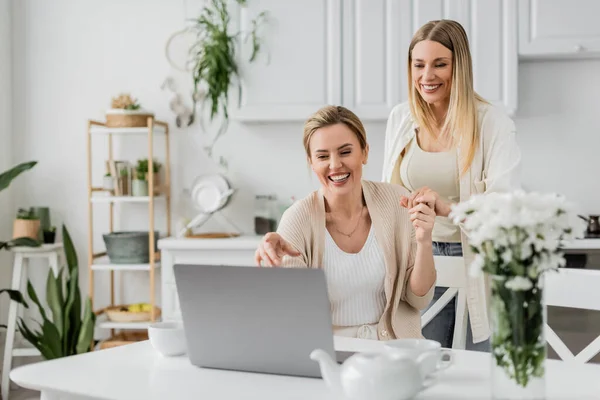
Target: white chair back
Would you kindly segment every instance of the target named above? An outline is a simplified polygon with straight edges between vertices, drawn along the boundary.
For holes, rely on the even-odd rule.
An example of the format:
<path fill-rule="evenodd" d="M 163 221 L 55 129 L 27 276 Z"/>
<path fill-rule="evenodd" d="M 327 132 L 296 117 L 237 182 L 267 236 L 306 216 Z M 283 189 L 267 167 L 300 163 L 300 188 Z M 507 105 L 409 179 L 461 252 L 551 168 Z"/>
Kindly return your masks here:
<path fill-rule="evenodd" d="M 455 323 L 452 348 L 459 349 L 465 349 L 466 345 L 467 327 L 467 318 L 468 314 L 467 310 L 466 295 L 467 276 L 465 268 L 465 262 L 463 257 L 445 256 L 434 256 L 434 261 L 437 274 L 436 286 L 448 288 L 440 298 L 430 306 L 430 308 L 423 314 L 421 319 L 423 328 L 451 301 L 453 297 L 457 296 Z"/>
<path fill-rule="evenodd" d="M 600 271 L 561 268 L 558 272 L 550 272 L 546 273 L 544 285 L 544 296 L 546 305 L 600 311 Z M 583 363 L 586 363 L 600 352 L 600 334 L 586 347 L 575 356 L 572 352 L 558 336 L 550 326 L 546 322 L 545 329 L 546 339 L 548 343 L 562 360 L 572 360 Z"/>

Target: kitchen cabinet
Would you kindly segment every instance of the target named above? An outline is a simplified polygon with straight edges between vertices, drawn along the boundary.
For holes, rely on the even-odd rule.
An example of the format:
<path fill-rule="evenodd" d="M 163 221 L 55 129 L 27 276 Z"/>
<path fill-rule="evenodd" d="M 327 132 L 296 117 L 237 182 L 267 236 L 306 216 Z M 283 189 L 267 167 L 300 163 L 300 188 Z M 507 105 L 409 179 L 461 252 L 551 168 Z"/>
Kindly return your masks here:
<path fill-rule="evenodd" d="M 271 18 L 261 33 L 271 60 L 267 66 L 265 53 L 254 64 L 243 63 L 242 72 L 243 98 L 232 111 L 233 119 L 246 122 L 257 121 L 303 121 L 312 113 L 325 104 L 341 104 L 351 109 L 365 121 L 385 121 L 396 104 L 406 101 L 408 92 L 407 71 L 407 53 L 412 36 L 421 25 L 432 19 L 448 18 L 458 20 L 464 25 L 470 40 L 473 57 L 475 90 L 494 104 L 501 105 L 511 114 L 517 109 L 517 0 L 488 0 L 484 5 L 474 0 L 309 0 L 299 2 L 282 2 L 278 0 L 255 0 L 239 10 L 239 27 L 247 29 L 250 20 L 262 10 L 268 10 Z M 249 43 L 242 47 L 242 61 L 248 58 L 251 49 Z"/>
<path fill-rule="evenodd" d="M 518 14 L 519 38 L 519 55 L 526 58 L 600 57 L 600 25 L 597 18 L 600 14 L 600 2 L 596 0 L 520 0 Z"/>
<path fill-rule="evenodd" d="M 386 120 L 390 112 L 395 105 L 407 99 L 407 53 L 411 38 L 410 29 L 410 15 L 406 11 L 410 6 L 410 0 L 347 0 L 343 2 L 342 17 L 342 46 L 343 50 L 342 75 L 342 104 L 354 111 L 363 121 L 374 120 Z"/>
<path fill-rule="evenodd" d="M 340 104 L 342 95 L 341 86 L 341 0 L 312 0 L 292 1 L 270 0 L 254 0 L 248 2 L 246 7 L 237 7 L 236 20 L 241 31 L 249 31 L 251 22 L 263 9 L 269 12 L 268 23 L 262 25 L 259 32 L 264 44 L 257 60 L 252 63 L 247 62 L 252 52 L 251 41 L 242 44 L 240 52 L 240 63 L 242 78 L 242 99 L 232 111 L 232 119 L 243 121 L 277 121 L 304 120 L 317 109 L 326 104 Z M 232 93 L 232 99 L 238 102 L 237 93 Z"/>

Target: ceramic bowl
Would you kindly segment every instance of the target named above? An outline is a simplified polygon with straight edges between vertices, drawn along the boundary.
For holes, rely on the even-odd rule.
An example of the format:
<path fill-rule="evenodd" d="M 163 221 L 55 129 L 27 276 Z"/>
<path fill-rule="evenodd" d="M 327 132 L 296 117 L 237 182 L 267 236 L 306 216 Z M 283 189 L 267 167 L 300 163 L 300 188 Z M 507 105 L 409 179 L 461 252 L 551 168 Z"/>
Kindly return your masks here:
<path fill-rule="evenodd" d="M 148 337 L 153 348 L 162 355 L 168 357 L 182 355 L 186 353 L 186 341 L 182 323 L 176 322 L 157 322 L 149 325 L 148 330 Z"/>

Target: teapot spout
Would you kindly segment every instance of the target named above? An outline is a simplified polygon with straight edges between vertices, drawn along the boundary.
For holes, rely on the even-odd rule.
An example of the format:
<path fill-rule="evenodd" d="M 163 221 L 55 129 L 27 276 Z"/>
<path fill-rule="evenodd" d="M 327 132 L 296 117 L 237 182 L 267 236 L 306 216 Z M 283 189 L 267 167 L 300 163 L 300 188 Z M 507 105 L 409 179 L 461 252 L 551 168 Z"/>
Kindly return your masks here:
<path fill-rule="evenodd" d="M 310 357 L 313 361 L 318 361 L 322 377 L 328 387 L 334 392 L 338 394 L 342 393 L 340 373 L 340 367 L 331 357 L 328 353 L 321 349 L 316 349 L 311 352 Z"/>

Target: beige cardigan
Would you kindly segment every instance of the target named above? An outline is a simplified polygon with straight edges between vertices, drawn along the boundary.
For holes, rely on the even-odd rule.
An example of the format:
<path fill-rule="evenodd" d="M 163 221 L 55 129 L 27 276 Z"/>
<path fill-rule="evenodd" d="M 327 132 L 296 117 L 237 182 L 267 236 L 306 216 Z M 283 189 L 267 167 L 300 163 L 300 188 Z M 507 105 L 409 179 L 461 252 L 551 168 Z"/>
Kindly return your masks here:
<path fill-rule="evenodd" d="M 377 240 L 383 251 L 387 271 L 384 286 L 386 304 L 378 326 L 379 337 L 383 340 L 398 338 L 422 338 L 420 311 L 428 306 L 433 297 L 435 283 L 424 296 L 417 296 L 412 292 L 408 283 L 415 262 L 416 248 L 415 234 L 407 210 L 399 205 L 400 195 L 407 195 L 408 191 L 404 187 L 378 182 L 362 181 L 363 194 L 368 208 Z M 296 249 L 302 254 L 296 257 L 284 256 L 282 263 L 284 267 L 298 267 L 321 268 L 325 239 L 326 219 L 324 197 L 320 191 L 316 191 L 305 198 L 294 203 L 282 216 L 277 232 Z"/>
<path fill-rule="evenodd" d="M 480 140 L 470 169 L 460 177 L 460 202 L 469 199 L 472 194 L 509 191 L 520 187 L 519 170 L 521 158 L 521 153 L 516 140 L 516 131 L 514 123 L 502 110 L 493 105 L 481 103 L 478 107 L 478 123 L 480 134 Z M 387 182 L 397 181 L 398 167 L 402 159 L 401 152 L 415 135 L 416 124 L 412 117 L 408 103 L 401 103 L 393 109 L 388 119 L 385 140 L 383 174 L 382 181 Z M 477 278 L 467 277 L 467 303 L 474 343 L 481 342 L 489 338 L 491 332 L 488 314 L 488 305 L 489 289 L 483 277 Z M 469 246 L 467 235 L 461 229 L 461 241 L 466 267 L 473 261 L 473 254 Z M 459 150 L 458 163 L 462 160 Z"/>

